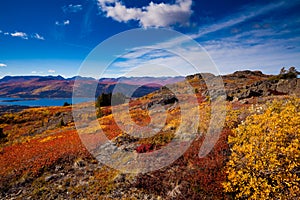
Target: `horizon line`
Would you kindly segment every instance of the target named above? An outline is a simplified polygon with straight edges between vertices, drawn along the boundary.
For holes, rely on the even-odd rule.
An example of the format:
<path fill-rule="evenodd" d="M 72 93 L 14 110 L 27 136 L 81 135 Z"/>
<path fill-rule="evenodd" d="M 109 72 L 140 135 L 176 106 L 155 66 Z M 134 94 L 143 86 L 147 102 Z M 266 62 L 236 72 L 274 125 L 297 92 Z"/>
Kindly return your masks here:
<path fill-rule="evenodd" d="M 266 75 L 278 75 L 276 74 L 265 74 L 262 70 L 243 69 L 239 70 L 233 71 L 229 73 L 221 73 L 217 75 L 213 73 L 209 72 L 201 72 L 193 74 L 184 75 L 178 76 L 171 76 L 173 75 L 167 76 L 127 76 L 109 77 L 103 77 L 98 79 L 98 80 L 103 79 L 110 79 L 127 78 L 165 78 L 186 77 L 191 76 L 197 74 L 205 74 L 209 73 L 214 75 L 216 76 L 223 75 L 227 75 L 235 73 L 235 72 L 250 71 L 252 72 L 259 71 Z M 89 78 L 97 80 L 97 78 L 90 76 L 83 76 L 77 75 L 71 76 L 67 76 L 60 74 L 55 75 L 51 74 L 43 75 L 39 74 L 35 74 L 29 75 L 31 74 L 27 74 L 21 75 L 17 74 L 15 75 L 10 75 L 0 76 L 0 80 L 6 77 L 61 77 L 65 79 L 71 79 L 76 77 Z"/>

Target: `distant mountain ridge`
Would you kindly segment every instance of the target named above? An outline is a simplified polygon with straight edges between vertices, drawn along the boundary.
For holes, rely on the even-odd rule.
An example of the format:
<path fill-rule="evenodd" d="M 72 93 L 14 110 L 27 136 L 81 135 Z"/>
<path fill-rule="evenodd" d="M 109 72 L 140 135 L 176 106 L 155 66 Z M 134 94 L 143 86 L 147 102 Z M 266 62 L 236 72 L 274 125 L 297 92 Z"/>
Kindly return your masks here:
<path fill-rule="evenodd" d="M 71 98 L 73 93 L 73 86 L 76 79 L 76 86 L 82 88 L 78 97 L 87 97 L 87 90 L 94 88 L 96 80 L 95 78 L 77 76 L 70 78 L 65 78 L 61 76 L 6 76 L 0 80 L 0 97 L 33 98 Z M 248 98 L 254 96 L 264 96 L 280 94 L 291 94 L 300 95 L 300 78 L 273 80 L 278 76 L 264 74 L 260 71 L 256 71 L 244 70 L 221 76 L 226 90 L 228 100 Z M 95 93 L 95 97 L 103 93 L 109 93 L 113 91 L 114 87 L 118 84 L 121 92 L 125 94 L 138 86 L 140 87 L 134 92 L 133 97 L 141 97 L 158 90 L 163 86 L 171 84 L 176 84 L 181 82 L 185 79 L 189 81 L 192 86 L 196 86 L 198 93 L 201 93 L 204 97 L 210 95 L 207 90 L 205 80 L 201 78 L 204 74 L 206 78 L 216 79 L 218 77 L 209 73 L 203 73 L 201 74 L 196 74 L 185 77 L 130 77 L 108 78 L 102 78 L 98 81 L 98 85 Z"/>
<path fill-rule="evenodd" d="M 73 87 L 75 79 L 80 87 L 87 88 L 95 84 L 96 79 L 88 77 L 75 76 L 71 78 L 65 78 L 61 76 L 4 76 L 0 81 L 0 97 L 30 98 L 68 98 L 72 97 Z M 99 95 L 102 93 L 107 93 L 112 92 L 116 84 L 121 84 L 123 89 L 141 86 L 134 94 L 134 97 L 138 97 L 143 96 L 156 90 L 165 85 L 175 83 L 184 80 L 184 77 L 178 77 L 131 77 L 109 78 L 101 78 L 98 82 L 97 92 L 96 90 L 95 96 Z M 85 91 L 82 91 L 81 97 L 85 97 Z"/>

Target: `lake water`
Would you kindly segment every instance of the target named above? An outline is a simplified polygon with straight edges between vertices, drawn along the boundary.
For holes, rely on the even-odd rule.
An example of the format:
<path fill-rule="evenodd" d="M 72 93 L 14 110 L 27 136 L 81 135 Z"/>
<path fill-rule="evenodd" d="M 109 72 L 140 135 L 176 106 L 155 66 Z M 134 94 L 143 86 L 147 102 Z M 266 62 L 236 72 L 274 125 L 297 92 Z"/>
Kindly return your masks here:
<path fill-rule="evenodd" d="M 72 98 L 50 98 L 32 99 L 14 98 L 0 98 L 0 105 L 7 105 L 30 106 L 64 106 L 62 105 L 66 102 L 70 104 L 73 102 L 73 104 L 76 104 L 84 102 L 94 101 L 94 99 L 88 98 L 74 98 L 72 102 Z"/>

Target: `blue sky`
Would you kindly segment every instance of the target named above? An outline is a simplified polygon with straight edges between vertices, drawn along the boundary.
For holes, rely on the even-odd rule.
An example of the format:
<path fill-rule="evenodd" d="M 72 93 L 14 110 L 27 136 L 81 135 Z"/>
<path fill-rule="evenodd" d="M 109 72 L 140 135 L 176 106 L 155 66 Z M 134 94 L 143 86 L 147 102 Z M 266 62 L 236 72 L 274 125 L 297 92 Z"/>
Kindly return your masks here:
<path fill-rule="evenodd" d="M 136 28 L 148 29 L 153 28 L 167 28 L 187 35 L 199 43 L 209 54 L 221 73 L 230 73 L 241 69 L 261 70 L 266 73 L 278 73 L 282 66 L 294 66 L 300 69 L 300 0 L 287 1 L 227 0 L 222 1 L 212 0 L 168 0 L 164 1 L 158 0 L 153 1 L 137 0 L 16 0 L 1 0 L 0 5 L 0 77 L 8 75 L 62 75 L 66 77 L 77 75 L 80 65 L 93 49 L 100 43 L 118 33 Z M 121 76 L 124 68 L 135 67 L 146 60 L 150 59 L 178 69 L 185 67 L 172 56 L 163 51 L 157 51 L 145 52 L 132 47 L 131 54 L 124 56 L 119 55 L 114 65 L 105 76 Z M 193 59 L 197 59 L 197 52 L 190 48 L 181 48 L 182 54 L 186 54 Z M 168 38 L 165 42 L 171 42 L 174 49 L 180 47 L 175 38 Z M 192 72 L 186 70 L 182 70 L 182 76 Z M 113 53 L 114 45 L 119 45 L 115 44 L 110 47 Z M 101 65 L 101 58 L 97 64 Z M 148 47 L 155 44 L 147 44 Z"/>

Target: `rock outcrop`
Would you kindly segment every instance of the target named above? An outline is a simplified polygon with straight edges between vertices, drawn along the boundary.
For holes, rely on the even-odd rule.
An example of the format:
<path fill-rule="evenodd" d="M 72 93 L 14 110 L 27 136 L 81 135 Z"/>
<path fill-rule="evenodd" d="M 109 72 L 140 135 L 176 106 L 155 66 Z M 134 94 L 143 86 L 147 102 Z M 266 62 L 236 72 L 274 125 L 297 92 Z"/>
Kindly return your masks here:
<path fill-rule="evenodd" d="M 254 97 L 258 97 L 262 96 L 262 97 L 274 95 L 291 95 L 300 96 L 300 79 L 294 78 L 296 79 L 287 79 L 273 80 L 269 80 L 259 81 L 251 85 L 236 89 L 230 90 L 227 91 L 227 99 L 230 100 L 236 99 L 239 100 Z"/>

